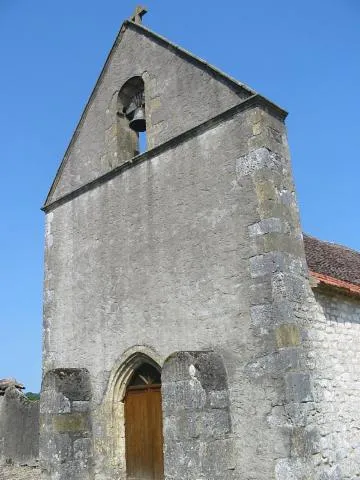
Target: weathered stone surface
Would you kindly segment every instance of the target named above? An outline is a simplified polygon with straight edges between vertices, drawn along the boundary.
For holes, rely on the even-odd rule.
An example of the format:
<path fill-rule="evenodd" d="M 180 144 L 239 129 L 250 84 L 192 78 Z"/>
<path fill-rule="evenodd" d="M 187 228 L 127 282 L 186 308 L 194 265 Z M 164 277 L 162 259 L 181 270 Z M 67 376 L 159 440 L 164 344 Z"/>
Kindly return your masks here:
<path fill-rule="evenodd" d="M 0 465 L 8 464 L 13 465 L 37 465 L 39 456 L 39 401 L 30 401 L 15 387 L 10 387 L 6 389 L 4 396 L 0 396 Z"/>
<path fill-rule="evenodd" d="M 62 368 L 47 372 L 43 380 L 41 403 L 41 435 L 40 440 L 41 460 L 43 480 L 49 479 L 66 480 L 70 478 L 74 480 L 89 480 L 93 478 L 92 463 L 93 454 L 92 447 L 92 430 L 90 412 L 91 389 L 89 375 L 87 369 Z"/>
<path fill-rule="evenodd" d="M 285 378 L 286 384 L 286 388 L 287 398 L 292 401 L 298 403 L 304 402 L 308 402 L 313 400 L 312 390 L 310 380 L 310 375 L 307 373 L 300 373 L 295 372 L 291 373 L 288 373 Z"/>
<path fill-rule="evenodd" d="M 181 352 L 171 355 L 164 363 L 162 374 L 162 389 L 164 420 L 165 465 L 165 478 L 179 479 L 188 478 L 227 478 L 229 468 L 234 469 L 235 465 L 231 455 L 234 447 L 231 428 L 230 407 L 227 377 L 222 358 L 217 353 L 209 352 Z M 181 462 L 174 461 L 175 454 L 180 454 Z M 200 399 L 189 403 L 188 398 Z"/>
<path fill-rule="evenodd" d="M 0 466 L 0 476 L 1 480 L 41 480 L 41 473 L 40 468 L 36 467 L 24 466 Z"/>
<path fill-rule="evenodd" d="M 280 325 L 276 330 L 276 338 L 278 347 L 283 347 L 298 346 L 301 341 L 301 336 L 300 331 L 298 326 L 289 324 L 291 325 Z"/>

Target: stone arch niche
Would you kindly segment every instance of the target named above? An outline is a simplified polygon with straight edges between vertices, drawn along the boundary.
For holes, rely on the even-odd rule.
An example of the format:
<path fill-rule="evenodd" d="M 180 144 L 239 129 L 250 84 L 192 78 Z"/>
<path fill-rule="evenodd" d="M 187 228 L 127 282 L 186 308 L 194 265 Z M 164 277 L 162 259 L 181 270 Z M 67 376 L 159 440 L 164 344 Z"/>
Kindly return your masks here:
<path fill-rule="evenodd" d="M 137 349 L 132 349 L 123 356 L 114 368 L 111 374 L 104 403 L 104 419 L 106 424 L 108 452 L 106 456 L 107 469 L 111 475 L 121 478 L 127 478 L 126 459 L 127 452 L 126 447 L 125 410 L 125 403 L 128 386 L 132 383 L 137 372 L 142 365 L 149 365 L 160 373 L 162 361 L 158 355 L 150 349 L 146 347 L 137 347 Z"/>
<path fill-rule="evenodd" d="M 195 479 L 200 478 L 223 480 L 229 480 L 237 477 L 234 471 L 235 465 L 235 455 L 230 415 L 230 406 L 226 371 L 221 356 L 213 351 L 189 351 L 174 353 L 165 361 L 162 372 L 162 386 L 164 437 L 165 478 L 173 480 Z"/>

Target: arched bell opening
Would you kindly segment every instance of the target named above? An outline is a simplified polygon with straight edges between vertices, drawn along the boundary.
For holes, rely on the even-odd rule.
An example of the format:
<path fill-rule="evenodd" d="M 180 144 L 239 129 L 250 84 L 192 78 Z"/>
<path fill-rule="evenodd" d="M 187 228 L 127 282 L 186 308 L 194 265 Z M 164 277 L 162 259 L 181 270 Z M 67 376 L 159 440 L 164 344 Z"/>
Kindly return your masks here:
<path fill-rule="evenodd" d="M 136 76 L 129 79 L 122 87 L 119 92 L 119 104 L 118 113 L 123 129 L 128 131 L 128 135 L 136 140 L 136 155 L 147 150 L 146 125 L 145 87 L 143 79 L 139 76 Z"/>

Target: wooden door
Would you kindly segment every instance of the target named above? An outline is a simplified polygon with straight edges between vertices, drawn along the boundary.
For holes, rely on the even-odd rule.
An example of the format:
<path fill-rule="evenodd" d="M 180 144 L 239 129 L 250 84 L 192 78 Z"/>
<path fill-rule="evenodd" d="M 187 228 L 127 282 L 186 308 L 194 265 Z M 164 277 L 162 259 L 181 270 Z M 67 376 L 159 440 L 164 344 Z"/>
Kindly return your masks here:
<path fill-rule="evenodd" d="M 130 480 L 164 480 L 163 453 L 162 419 L 161 398 L 161 391 L 159 385 L 146 385 L 148 386 L 131 387 L 127 390 L 125 401 L 125 428 L 126 450 L 126 460 L 127 478 Z"/>

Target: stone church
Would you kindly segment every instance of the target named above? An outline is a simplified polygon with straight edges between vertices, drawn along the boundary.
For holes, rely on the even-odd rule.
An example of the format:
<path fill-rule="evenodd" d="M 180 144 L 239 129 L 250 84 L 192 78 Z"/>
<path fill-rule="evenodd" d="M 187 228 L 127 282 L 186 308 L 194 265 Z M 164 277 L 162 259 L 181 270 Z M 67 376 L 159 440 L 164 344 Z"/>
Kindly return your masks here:
<path fill-rule="evenodd" d="M 360 480 L 360 253 L 302 235 L 286 136 L 285 111 L 271 101 L 141 25 L 141 8 L 135 17 L 124 22 L 72 138 L 43 207 L 46 220 L 43 362 L 43 380 L 40 407 L 40 461 L 42 480 Z M 4 458 L 7 439 L 3 439 L 0 460 Z"/>

